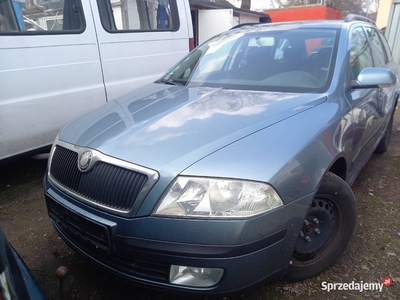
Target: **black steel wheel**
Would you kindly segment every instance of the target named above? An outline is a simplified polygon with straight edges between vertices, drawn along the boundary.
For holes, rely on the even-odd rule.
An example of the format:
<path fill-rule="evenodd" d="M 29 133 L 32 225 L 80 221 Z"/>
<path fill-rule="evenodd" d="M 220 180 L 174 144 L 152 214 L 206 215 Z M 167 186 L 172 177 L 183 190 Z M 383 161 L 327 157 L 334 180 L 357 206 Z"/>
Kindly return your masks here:
<path fill-rule="evenodd" d="M 349 243 L 356 223 L 356 205 L 354 196 L 350 188 L 346 182 L 339 177 L 332 173 L 327 172 L 311 204 L 299 234 L 292 257 L 291 263 L 285 277 L 286 280 L 294 281 L 306 279 L 317 275 L 326 269 L 336 261 L 344 251 Z"/>

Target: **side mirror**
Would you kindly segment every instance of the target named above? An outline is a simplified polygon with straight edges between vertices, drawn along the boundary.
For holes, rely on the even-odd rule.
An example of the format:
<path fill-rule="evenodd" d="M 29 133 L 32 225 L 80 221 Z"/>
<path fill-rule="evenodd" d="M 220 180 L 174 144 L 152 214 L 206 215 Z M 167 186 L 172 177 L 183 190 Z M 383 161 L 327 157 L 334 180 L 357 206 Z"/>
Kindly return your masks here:
<path fill-rule="evenodd" d="M 397 77 L 393 72 L 388 69 L 384 68 L 373 68 L 369 67 L 363 69 L 358 76 L 357 80 L 353 80 L 351 85 L 353 89 L 367 88 L 371 88 L 386 87 L 394 85 L 397 81 Z"/>

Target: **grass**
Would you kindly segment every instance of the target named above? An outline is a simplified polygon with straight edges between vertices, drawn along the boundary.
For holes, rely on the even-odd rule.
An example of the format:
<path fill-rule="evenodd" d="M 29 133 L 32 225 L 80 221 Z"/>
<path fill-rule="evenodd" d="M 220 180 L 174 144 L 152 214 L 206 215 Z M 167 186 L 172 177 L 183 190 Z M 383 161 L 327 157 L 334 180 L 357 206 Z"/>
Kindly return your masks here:
<path fill-rule="evenodd" d="M 385 244 L 389 244 L 393 242 L 394 241 L 391 237 L 387 236 L 385 236 L 382 238 L 382 242 Z"/>
<path fill-rule="evenodd" d="M 372 196 L 371 200 L 372 200 L 373 203 L 378 204 L 382 202 L 382 197 L 380 196 Z"/>

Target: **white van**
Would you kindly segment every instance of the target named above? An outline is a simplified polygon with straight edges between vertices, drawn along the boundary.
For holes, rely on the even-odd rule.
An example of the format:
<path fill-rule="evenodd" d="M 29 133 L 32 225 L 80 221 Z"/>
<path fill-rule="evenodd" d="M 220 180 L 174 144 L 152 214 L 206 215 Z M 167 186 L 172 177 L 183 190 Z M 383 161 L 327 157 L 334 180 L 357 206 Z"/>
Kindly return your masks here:
<path fill-rule="evenodd" d="M 153 81 L 188 52 L 193 35 L 189 3 L 182 0 L 0 0 L 0 161 L 21 154 L 47 147 L 51 144 L 60 128 L 73 118 L 142 85 Z"/>

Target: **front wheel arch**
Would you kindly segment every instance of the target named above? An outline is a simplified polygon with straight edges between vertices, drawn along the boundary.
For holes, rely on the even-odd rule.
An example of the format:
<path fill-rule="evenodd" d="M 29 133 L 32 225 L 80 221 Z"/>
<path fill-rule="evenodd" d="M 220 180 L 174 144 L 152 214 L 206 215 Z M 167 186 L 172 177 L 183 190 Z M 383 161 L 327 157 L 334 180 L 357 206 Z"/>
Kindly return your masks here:
<path fill-rule="evenodd" d="M 334 162 L 329 168 L 329 172 L 334 174 L 336 175 L 345 181 L 346 181 L 347 175 L 347 162 L 345 158 L 343 157 L 338 157 Z"/>
<path fill-rule="evenodd" d="M 356 224 L 356 204 L 353 192 L 347 183 L 338 176 L 328 171 L 324 176 L 316 194 L 309 208 L 295 245 L 293 255 L 285 277 L 286 280 L 293 281 L 303 280 L 318 275 L 333 264 L 347 248 Z"/>

